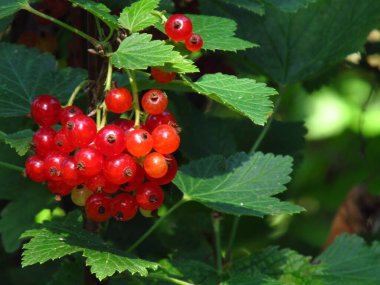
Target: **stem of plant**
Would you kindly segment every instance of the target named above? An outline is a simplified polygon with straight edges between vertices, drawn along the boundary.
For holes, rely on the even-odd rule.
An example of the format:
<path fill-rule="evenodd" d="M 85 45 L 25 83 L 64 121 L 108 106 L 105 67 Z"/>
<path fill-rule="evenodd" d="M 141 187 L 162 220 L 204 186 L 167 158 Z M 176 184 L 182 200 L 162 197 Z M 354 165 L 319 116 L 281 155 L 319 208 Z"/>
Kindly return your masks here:
<path fill-rule="evenodd" d="M 285 90 L 285 86 L 281 86 L 280 85 L 278 98 L 274 105 L 273 112 L 264 128 L 262 130 L 259 136 L 252 147 L 250 151 L 250 155 L 257 151 L 268 132 L 272 123 L 274 116 L 278 109 L 281 101 L 282 95 L 283 95 Z M 230 261 L 232 258 L 232 248 L 235 241 L 238 228 L 240 219 L 240 216 L 235 216 L 234 219 L 232 228 L 226 252 L 226 256 Z"/>
<path fill-rule="evenodd" d="M 221 276 L 223 271 L 222 268 L 222 260 L 221 245 L 220 226 L 220 219 L 221 221 L 220 213 L 213 213 L 212 221 L 214 232 L 215 244 L 216 258 L 216 262 L 217 272 L 219 276 Z M 218 215 L 219 216 L 214 216 L 214 215 Z"/>
<path fill-rule="evenodd" d="M 25 168 L 17 166 L 12 164 L 0 161 L 0 167 L 3 168 L 10 170 L 18 171 L 19 172 L 23 172 Z"/>
<path fill-rule="evenodd" d="M 127 252 L 131 252 L 132 251 L 140 245 L 146 238 L 150 236 L 159 225 L 171 214 L 177 209 L 181 206 L 188 201 L 188 200 L 183 197 L 180 201 L 179 201 L 166 212 L 164 216 L 160 217 L 160 219 L 155 222 L 137 241 L 128 248 Z"/>
<path fill-rule="evenodd" d="M 100 42 L 94 38 L 85 33 L 78 29 L 59 20 L 55 18 L 45 14 L 33 8 L 29 5 L 27 5 L 23 6 L 24 11 L 25 10 L 40 17 L 50 21 L 74 33 L 90 42 L 94 47 L 98 47 L 100 46 Z"/>
<path fill-rule="evenodd" d="M 105 95 L 112 87 L 112 81 L 113 67 L 110 59 L 109 58 L 108 64 L 106 81 L 105 82 Z M 102 119 L 99 128 L 101 128 L 105 126 L 107 122 L 107 107 L 104 101 L 101 106 L 102 108 Z"/>
<path fill-rule="evenodd" d="M 159 275 L 159 274 L 152 273 L 148 275 L 148 278 L 159 280 L 167 281 L 174 284 L 183 285 L 194 285 L 193 283 L 189 283 L 172 277 Z"/>
<path fill-rule="evenodd" d="M 140 126 L 140 119 L 141 111 L 139 101 L 138 92 L 138 88 L 136 82 L 136 78 L 135 73 L 136 72 L 127 70 L 127 72 L 131 86 L 132 91 L 134 108 L 135 114 L 135 125 L 134 123 L 135 128 L 139 128 Z"/>
<path fill-rule="evenodd" d="M 74 102 L 76 97 L 83 87 L 91 81 L 89 80 L 85 80 L 81 82 L 74 90 L 68 101 L 67 106 L 72 106 Z"/>

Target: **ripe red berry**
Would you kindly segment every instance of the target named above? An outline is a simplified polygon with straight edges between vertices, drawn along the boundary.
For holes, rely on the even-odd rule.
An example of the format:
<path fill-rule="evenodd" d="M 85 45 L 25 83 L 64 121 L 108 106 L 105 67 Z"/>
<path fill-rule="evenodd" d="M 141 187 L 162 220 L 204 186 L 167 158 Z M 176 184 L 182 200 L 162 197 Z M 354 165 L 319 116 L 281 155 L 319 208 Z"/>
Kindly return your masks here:
<path fill-rule="evenodd" d="M 45 170 L 45 174 L 48 180 L 55 181 L 61 181 L 63 180 L 61 172 L 61 165 L 64 160 L 68 158 L 69 157 L 65 154 L 57 152 L 52 152 L 46 156 L 44 160 Z"/>
<path fill-rule="evenodd" d="M 134 197 L 128 194 L 119 194 L 112 199 L 111 204 L 111 211 L 112 215 L 116 220 L 121 221 L 127 221 L 131 219 L 135 216 L 136 213 L 138 208 L 137 203 Z"/>
<path fill-rule="evenodd" d="M 120 127 L 127 135 L 130 131 L 131 131 L 135 129 L 134 124 L 135 124 L 133 120 L 122 119 L 120 118 L 115 120 L 110 124 Z M 141 129 L 145 129 L 145 127 L 141 122 L 139 128 Z"/>
<path fill-rule="evenodd" d="M 115 125 L 107 125 L 100 130 L 97 134 L 94 142 L 98 150 L 103 154 L 109 156 L 120 154 L 125 148 L 125 134 L 123 130 L 119 127 Z"/>
<path fill-rule="evenodd" d="M 138 164 L 137 165 L 137 170 L 132 180 L 123 185 L 122 184 L 121 190 L 125 191 L 127 192 L 136 190 L 137 188 L 138 187 L 144 183 L 145 175 L 145 173 L 142 167 Z"/>
<path fill-rule="evenodd" d="M 60 122 L 62 126 L 66 126 L 65 125 L 69 119 L 70 119 L 77 115 L 82 114 L 83 114 L 82 110 L 75 106 L 67 106 L 69 107 L 62 108 L 60 114 Z"/>
<path fill-rule="evenodd" d="M 169 154 L 175 152 L 178 148 L 180 144 L 180 138 L 176 131 L 173 127 L 169 125 L 164 124 L 155 128 L 152 134 L 153 140 L 154 141 L 153 148 L 158 152 L 164 154 Z"/>
<path fill-rule="evenodd" d="M 140 129 L 135 129 L 127 134 L 126 137 L 126 143 L 125 145 L 127 149 L 130 154 L 136 157 L 141 157 L 146 155 L 152 150 L 153 144 L 153 140 L 151 136 L 146 130 Z"/>
<path fill-rule="evenodd" d="M 186 16 L 182 14 L 172 14 L 174 15 L 170 16 L 165 25 L 165 31 L 168 37 L 175 41 L 182 41 L 186 39 L 192 32 L 192 23 L 190 19 Z"/>
<path fill-rule="evenodd" d="M 156 89 L 153 89 L 145 93 L 142 99 L 142 106 L 145 111 L 150 114 L 155 115 L 162 113 L 166 108 L 168 104 L 167 94 L 160 90 Z"/>
<path fill-rule="evenodd" d="M 62 196 L 66 196 L 70 194 L 73 187 L 69 185 L 68 185 L 62 181 L 48 181 L 47 185 L 49 190 L 53 193 Z"/>
<path fill-rule="evenodd" d="M 44 162 L 43 158 L 37 155 L 32 155 L 26 160 L 25 164 L 25 168 L 27 176 L 32 180 L 36 182 L 42 182 L 46 180 L 47 178 L 44 167 Z"/>
<path fill-rule="evenodd" d="M 59 122 L 59 119 L 61 107 L 60 103 L 55 97 L 48 95 L 40 95 L 32 101 L 31 109 L 31 113 L 32 117 L 37 124 L 44 127 L 48 127 L 53 125 Z"/>
<path fill-rule="evenodd" d="M 77 115 L 67 121 L 64 130 L 68 140 L 76 147 L 84 147 L 90 144 L 95 138 L 97 131 L 96 125 L 94 121 L 89 117 L 85 115 Z"/>
<path fill-rule="evenodd" d="M 166 72 L 160 69 L 156 68 L 151 68 L 151 74 L 153 79 L 157 82 L 162 84 L 166 84 L 171 82 L 176 77 L 176 73 L 174 72 Z"/>
<path fill-rule="evenodd" d="M 88 218 L 96 222 L 103 222 L 107 220 L 111 217 L 111 197 L 106 194 L 102 193 L 96 193 L 87 198 L 85 205 L 85 211 Z"/>
<path fill-rule="evenodd" d="M 99 151 L 92 147 L 88 147 L 86 148 L 82 148 L 77 151 L 74 156 L 74 160 L 76 165 L 77 170 L 79 171 L 81 175 L 88 177 L 89 176 L 93 176 L 101 172 L 103 164 L 103 157 L 101 153 Z"/>
<path fill-rule="evenodd" d="M 166 174 L 163 177 L 159 178 L 154 178 L 147 175 L 147 177 L 149 180 L 149 181 L 154 183 L 158 185 L 165 185 L 171 182 L 175 177 L 177 173 L 178 167 L 177 161 L 176 160 L 173 155 L 169 154 L 170 155 L 165 155 L 165 158 L 168 165 L 168 170 Z"/>
<path fill-rule="evenodd" d="M 118 88 L 115 88 L 107 92 L 105 99 L 105 102 L 107 107 L 111 112 L 120 114 L 125 112 L 129 110 L 132 104 L 132 97 L 130 92 L 126 89 L 122 87 Z"/>
<path fill-rule="evenodd" d="M 63 181 L 67 184 L 72 186 L 76 186 L 81 184 L 84 182 L 84 178 L 77 169 L 77 166 L 73 158 L 74 157 L 69 157 L 62 162 L 61 167 L 61 173 Z"/>
<path fill-rule="evenodd" d="M 161 188 L 158 186 L 154 184 L 150 183 L 146 183 L 138 188 L 136 192 L 136 199 L 138 206 L 145 210 L 150 210 L 150 211 L 158 209 L 162 204 L 164 199 L 164 194 Z"/>
<path fill-rule="evenodd" d="M 43 127 L 39 129 L 38 129 L 34 135 L 33 136 L 33 142 L 32 144 L 36 153 L 42 156 L 45 156 L 51 152 L 55 150 L 55 148 L 54 139 L 56 135 L 56 131 L 49 127 Z"/>
<path fill-rule="evenodd" d="M 133 158 L 127 154 L 122 154 L 113 156 L 106 159 L 103 167 L 103 172 L 107 180 L 115 184 L 119 184 L 120 185 L 132 180 L 136 173 L 137 169 L 137 165 Z"/>
<path fill-rule="evenodd" d="M 55 150 L 63 153 L 67 153 L 72 152 L 75 148 L 67 138 L 65 134 L 65 130 L 64 129 L 60 129 L 56 134 L 54 138 Z"/>
<path fill-rule="evenodd" d="M 193 33 L 186 39 L 185 44 L 186 47 L 189 51 L 194 52 L 198 51 L 202 48 L 203 44 L 203 41 L 201 36 L 197 34 Z"/>
<path fill-rule="evenodd" d="M 159 178 L 164 177 L 168 170 L 168 165 L 165 158 L 161 153 L 153 152 L 146 156 L 143 164 L 144 170 L 148 176 L 155 178 Z"/>
<path fill-rule="evenodd" d="M 89 190 L 95 192 L 95 191 L 99 192 L 101 191 L 107 193 L 112 194 L 117 192 L 119 188 L 119 185 L 109 182 L 101 172 L 100 174 L 90 177 L 86 180 L 85 184 Z"/>
<path fill-rule="evenodd" d="M 167 124 L 174 127 L 177 126 L 177 123 L 175 118 L 170 112 L 165 110 L 161 114 L 155 115 L 148 115 L 146 120 L 145 122 L 145 126 L 147 130 L 151 133 L 153 132 L 156 127 L 163 124 Z"/>

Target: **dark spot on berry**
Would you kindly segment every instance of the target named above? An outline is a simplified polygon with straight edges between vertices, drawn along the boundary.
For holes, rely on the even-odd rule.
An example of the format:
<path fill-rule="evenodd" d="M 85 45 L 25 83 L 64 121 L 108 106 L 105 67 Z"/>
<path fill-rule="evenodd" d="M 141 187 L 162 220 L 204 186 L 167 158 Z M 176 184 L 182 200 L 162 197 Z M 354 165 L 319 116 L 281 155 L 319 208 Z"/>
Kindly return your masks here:
<path fill-rule="evenodd" d="M 100 214 L 104 214 L 106 211 L 105 207 L 104 206 L 100 206 L 98 209 L 98 213 Z"/>
<path fill-rule="evenodd" d="M 150 198 L 148 199 L 150 203 L 157 203 L 158 201 L 158 197 L 156 195 L 152 195 L 148 197 Z"/>
<path fill-rule="evenodd" d="M 133 175 L 133 172 L 131 168 L 128 167 L 124 169 L 124 176 L 129 176 L 129 177 Z"/>
<path fill-rule="evenodd" d="M 76 114 L 77 112 L 74 108 L 70 108 L 68 112 L 71 114 Z"/>
<path fill-rule="evenodd" d="M 107 142 L 111 144 L 113 144 L 116 140 L 116 138 L 114 134 L 109 134 L 106 138 Z"/>
<path fill-rule="evenodd" d="M 86 186 L 83 184 L 78 185 L 76 188 L 78 189 L 82 189 Z"/>
<path fill-rule="evenodd" d="M 56 144 L 58 145 L 56 146 L 62 147 L 63 146 L 63 142 L 60 138 L 60 140 L 58 140 Z"/>
<path fill-rule="evenodd" d="M 190 38 L 190 43 L 194 45 L 195 45 L 199 42 L 198 41 L 197 37 L 193 36 Z"/>
<path fill-rule="evenodd" d="M 182 27 L 182 23 L 179 21 L 175 21 L 173 24 L 174 29 L 180 29 Z"/>
<path fill-rule="evenodd" d="M 153 92 L 150 97 L 150 101 L 153 101 L 151 102 L 156 103 L 158 101 L 159 97 L 157 93 L 155 92 Z"/>
<path fill-rule="evenodd" d="M 50 167 L 49 170 L 50 175 L 52 176 L 57 175 L 58 177 L 58 170 L 54 167 Z"/>
<path fill-rule="evenodd" d="M 123 213 L 119 211 L 118 211 L 115 216 L 115 219 L 119 221 L 122 220 L 123 216 Z"/>
<path fill-rule="evenodd" d="M 98 186 L 95 191 L 95 192 L 100 193 L 104 191 L 102 190 L 104 190 L 102 186 Z"/>
<path fill-rule="evenodd" d="M 69 130 L 73 130 L 74 128 L 74 123 L 69 121 L 69 122 L 66 123 L 67 129 Z"/>
<path fill-rule="evenodd" d="M 142 133 L 141 138 L 144 140 L 146 140 L 148 137 L 146 133 Z"/>
<path fill-rule="evenodd" d="M 85 164 L 84 163 L 80 161 L 81 162 L 78 162 L 76 169 L 80 171 L 84 171 L 85 169 Z"/>

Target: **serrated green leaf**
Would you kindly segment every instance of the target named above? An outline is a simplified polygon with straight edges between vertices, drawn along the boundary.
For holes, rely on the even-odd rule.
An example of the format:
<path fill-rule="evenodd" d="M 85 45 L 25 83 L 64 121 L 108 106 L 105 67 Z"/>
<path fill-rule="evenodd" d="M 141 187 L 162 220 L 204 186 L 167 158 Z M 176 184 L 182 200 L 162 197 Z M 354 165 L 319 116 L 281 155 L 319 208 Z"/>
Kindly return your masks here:
<path fill-rule="evenodd" d="M 25 48 L 27 47 L 6 43 L 0 43 L 0 117 L 9 117 L 24 116 L 30 112 L 30 106 L 33 99 L 37 96 L 43 94 L 50 94 L 56 96 L 63 103 L 67 101 L 71 93 L 79 83 L 86 79 L 87 75 L 85 70 L 68 68 L 62 69 L 57 69 L 57 65 L 52 55 L 46 53 L 42 53 L 35 49 Z"/>
<path fill-rule="evenodd" d="M 0 0 L 0 19 L 4 18 L 13 14 L 20 10 L 29 5 L 28 3 L 32 3 L 37 1 L 39 0 Z"/>
<path fill-rule="evenodd" d="M 117 68 L 134 69 L 145 69 L 151 66 L 162 66 L 169 63 L 175 71 L 180 73 L 197 72 L 198 70 L 191 60 L 185 58 L 178 52 L 173 50 L 174 46 L 167 44 L 163 41 L 157 40 L 152 40 L 152 35 L 148 34 L 133 34 L 126 38 L 120 45 L 118 49 L 112 56 L 112 62 Z"/>
<path fill-rule="evenodd" d="M 86 265 L 90 267 L 91 272 L 95 274 L 98 279 L 102 280 L 118 272 L 128 271 L 132 274 L 138 274 L 145 277 L 148 273 L 148 269 L 156 270 L 158 266 L 156 263 L 140 259 L 126 253 L 120 250 L 112 248 L 101 241 L 99 237 L 82 229 L 80 224 L 70 221 L 66 223 L 62 222 L 54 222 L 46 223 L 39 229 L 30 230 L 22 234 L 21 238 L 30 238 L 30 241 L 23 246 L 22 267 L 57 259 L 74 253 L 81 252 L 86 259 Z"/>
<path fill-rule="evenodd" d="M 317 259 L 326 265 L 326 271 L 322 277 L 325 281 L 327 285 L 339 285 L 343 284 L 348 285 L 371 285 L 380 284 L 380 263 L 378 262 L 380 259 L 380 244 L 376 241 L 369 247 L 361 237 L 344 234 L 338 237 L 331 246 L 328 247 Z"/>
<path fill-rule="evenodd" d="M 159 20 L 158 16 L 151 14 L 158 6 L 159 0 L 141 0 L 134 3 L 129 7 L 125 7 L 120 16 L 119 21 L 120 26 L 128 30 L 133 33 L 144 29 L 155 24 Z"/>
<path fill-rule="evenodd" d="M 231 75 L 218 73 L 214 74 L 207 74 L 203 76 L 197 81 L 193 83 L 188 82 L 198 93 L 205 95 L 218 102 L 236 111 L 252 120 L 255 124 L 264 125 L 272 111 L 273 105 L 269 98 L 269 96 L 277 94 L 276 90 L 267 86 L 263 83 L 258 83 L 254 80 L 245 78 L 241 79 Z"/>
<path fill-rule="evenodd" d="M 216 0 L 216 2 L 222 2 L 239 7 L 258 14 L 261 15 L 263 15 L 265 10 L 264 8 L 264 4 L 261 1 L 257 0 Z"/>
<path fill-rule="evenodd" d="M 68 0 L 73 3 L 74 6 L 78 6 L 92 14 L 103 21 L 105 23 L 112 29 L 116 29 L 118 26 L 117 18 L 109 13 L 112 11 L 106 6 L 102 3 L 98 3 L 94 1 L 90 0 Z"/>
<path fill-rule="evenodd" d="M 213 50 L 234 51 L 243 50 L 254 47 L 257 47 L 257 45 L 253 43 L 239 38 L 235 36 L 235 32 L 237 28 L 236 22 L 230 19 L 226 18 L 212 16 L 194 15 L 188 15 L 192 22 L 193 26 L 193 31 L 198 34 L 200 34 L 203 40 L 203 49 L 208 50 Z"/>
<path fill-rule="evenodd" d="M 32 142 L 32 138 L 34 133 L 32 130 L 28 129 L 27 130 L 23 130 L 12 134 L 7 134 L 1 131 L 0 132 L 0 140 L 11 146 L 11 147 L 15 149 L 18 154 L 18 155 L 23 156 L 27 153 L 30 148 L 30 143 Z"/>
<path fill-rule="evenodd" d="M 200 202 L 218 211 L 236 215 L 248 215 L 261 217 L 265 215 L 278 214 L 294 214 L 304 210 L 300 207 L 288 202 L 283 202 L 272 196 L 282 192 L 287 188 L 284 185 L 290 181 L 289 175 L 292 170 L 292 161 L 291 157 L 285 156 L 275 156 L 271 154 L 263 154 L 259 152 L 252 155 L 247 155 L 243 153 L 239 153 L 227 159 L 220 156 L 213 156 L 193 162 L 181 168 L 176 177 L 174 183 L 185 195 L 189 199 Z"/>

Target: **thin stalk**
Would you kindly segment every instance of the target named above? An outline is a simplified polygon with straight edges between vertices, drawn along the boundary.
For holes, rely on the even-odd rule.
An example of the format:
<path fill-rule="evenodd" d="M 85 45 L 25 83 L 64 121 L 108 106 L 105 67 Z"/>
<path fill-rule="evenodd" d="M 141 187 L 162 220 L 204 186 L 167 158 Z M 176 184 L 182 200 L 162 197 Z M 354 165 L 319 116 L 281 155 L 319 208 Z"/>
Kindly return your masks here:
<path fill-rule="evenodd" d="M 152 14 L 159 17 L 161 19 L 162 23 L 162 24 L 166 23 L 168 19 L 167 18 L 164 14 L 163 12 L 157 11 L 152 11 L 151 14 Z"/>
<path fill-rule="evenodd" d="M 216 257 L 216 262 L 217 272 L 219 276 L 222 275 L 222 262 L 221 245 L 220 226 L 220 218 L 214 218 L 213 216 L 212 221 L 214 232 L 215 243 Z"/>
<path fill-rule="evenodd" d="M 135 128 L 139 128 L 140 126 L 140 121 L 141 111 L 139 101 L 138 92 L 138 88 L 136 82 L 135 72 L 127 70 L 127 72 L 131 86 L 132 91 L 134 108 L 135 114 L 135 125 L 134 123 Z"/>
<path fill-rule="evenodd" d="M 159 225 L 171 214 L 177 209 L 189 200 L 183 198 L 179 201 L 166 212 L 164 216 L 163 216 L 152 225 L 136 242 L 130 246 L 127 252 L 131 252 L 132 251 L 140 245 L 146 238 L 150 236 Z"/>
<path fill-rule="evenodd" d="M 232 257 L 230 256 L 232 251 L 233 244 L 235 240 L 239 223 L 240 219 L 240 216 L 235 216 L 233 221 L 232 230 L 231 228 L 231 233 L 228 244 L 226 252 L 226 258 L 229 259 Z"/>
<path fill-rule="evenodd" d="M 50 21 L 74 33 L 90 42 L 93 46 L 98 47 L 100 46 L 100 43 L 94 38 L 78 29 L 59 20 L 55 18 L 45 14 L 33 8 L 29 5 L 24 5 L 23 9 L 40 17 Z"/>
<path fill-rule="evenodd" d="M 163 276 L 155 273 L 152 273 L 148 275 L 148 278 L 159 280 L 167 281 L 173 284 L 184 285 L 194 285 L 193 283 L 189 283 L 172 277 L 167 276 Z"/>
<path fill-rule="evenodd" d="M 68 101 L 67 106 L 72 106 L 74 102 L 76 97 L 83 87 L 91 81 L 89 80 L 85 80 L 81 82 L 74 90 Z"/>
<path fill-rule="evenodd" d="M 0 167 L 7 169 L 16 171 L 21 172 L 25 171 L 24 170 L 24 168 L 8 163 L 0 161 Z"/>
<path fill-rule="evenodd" d="M 105 83 L 105 93 L 106 93 L 110 90 L 111 90 L 112 81 L 113 67 L 110 59 L 109 58 L 108 64 L 107 75 Z M 107 107 L 104 101 L 102 104 L 102 119 L 99 127 L 101 128 L 105 126 L 107 122 Z"/>

